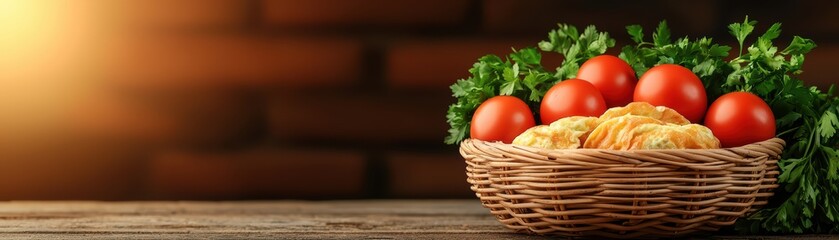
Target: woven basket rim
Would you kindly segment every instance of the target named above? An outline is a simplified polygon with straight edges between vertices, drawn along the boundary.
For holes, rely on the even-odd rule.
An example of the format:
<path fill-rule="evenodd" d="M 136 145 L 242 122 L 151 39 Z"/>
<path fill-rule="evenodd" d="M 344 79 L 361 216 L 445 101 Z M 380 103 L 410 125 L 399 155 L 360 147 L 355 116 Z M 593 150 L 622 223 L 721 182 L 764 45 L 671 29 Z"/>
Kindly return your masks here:
<path fill-rule="evenodd" d="M 773 145 L 780 146 L 781 148 L 785 147 L 786 143 L 783 139 L 777 137 L 737 147 L 709 149 L 643 149 L 621 150 L 602 149 L 592 148 L 562 149 L 549 149 L 511 144 L 504 143 L 499 141 L 485 141 L 472 138 L 466 139 L 461 142 L 461 145 L 470 143 L 475 144 L 484 144 L 495 147 L 510 148 L 516 148 L 522 150 L 547 154 L 553 153 L 558 154 L 578 153 L 582 154 L 591 153 L 636 153 L 640 154 L 649 153 L 669 153 L 678 152 L 689 153 L 714 152 L 747 151 L 756 147 L 764 147 Z"/>

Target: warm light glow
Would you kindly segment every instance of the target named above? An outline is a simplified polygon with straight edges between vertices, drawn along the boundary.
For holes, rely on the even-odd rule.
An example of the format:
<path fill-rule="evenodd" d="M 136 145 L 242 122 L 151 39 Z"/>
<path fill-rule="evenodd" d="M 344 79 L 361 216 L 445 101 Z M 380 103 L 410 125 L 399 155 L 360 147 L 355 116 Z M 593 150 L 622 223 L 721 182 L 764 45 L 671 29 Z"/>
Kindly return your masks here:
<path fill-rule="evenodd" d="M 71 20 L 66 12 L 61 11 L 62 4 L 48 4 L 57 1 L 23 0 L 0 0 L 0 72 L 4 83 L 15 82 L 22 85 L 28 83 L 19 81 L 25 79 L 30 80 L 34 78 L 42 80 L 50 74 L 54 74 L 54 70 L 66 70 L 67 65 L 71 63 L 67 57 L 69 53 L 77 52 L 77 48 L 80 40 L 78 34 L 83 33 L 83 26 L 79 26 L 73 22 L 65 22 L 65 20 Z"/>
<path fill-rule="evenodd" d="M 13 131 L 24 131 L 28 128 L 40 128 L 44 122 L 56 121 L 64 103 L 80 89 L 91 73 L 90 54 L 96 50 L 97 35 L 101 33 L 102 29 L 97 22 L 93 1 L 12 0 L 0 0 L 0 129 L 7 135 L 14 135 Z"/>

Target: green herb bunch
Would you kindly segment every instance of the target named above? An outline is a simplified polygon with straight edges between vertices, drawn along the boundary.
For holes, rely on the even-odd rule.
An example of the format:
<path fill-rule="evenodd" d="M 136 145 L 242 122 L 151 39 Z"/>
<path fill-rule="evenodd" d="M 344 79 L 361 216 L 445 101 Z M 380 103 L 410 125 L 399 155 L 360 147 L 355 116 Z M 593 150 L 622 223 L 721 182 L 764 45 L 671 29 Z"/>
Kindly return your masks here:
<path fill-rule="evenodd" d="M 781 34 L 781 23 L 775 23 L 750 46 L 744 50 L 742 44 L 754 29 L 755 21 L 749 21 L 747 17 L 744 22 L 728 25 L 731 32 L 737 39 L 741 46 L 739 56 L 729 62 L 734 69 L 723 86 L 727 91 L 748 91 L 763 97 L 772 109 L 777 119 L 778 136 L 788 143 L 779 162 L 782 171 L 778 181 L 783 185 L 780 191 L 786 191 L 786 199 L 774 199 L 781 204 L 774 208 L 764 209 L 738 223 L 738 227 L 745 232 L 767 232 L 794 233 L 814 232 L 818 233 L 839 232 L 839 153 L 836 148 L 839 144 L 839 136 L 835 133 L 839 125 L 839 100 L 834 94 L 835 86 L 831 86 L 827 93 L 823 93 L 814 87 L 807 87 L 794 76 L 801 73 L 805 54 L 817 46 L 810 40 L 795 35 L 788 47 L 780 50 L 771 42 Z"/>
<path fill-rule="evenodd" d="M 513 49 L 513 52 L 503 59 L 495 55 L 487 55 L 482 57 L 469 69 L 470 77 L 459 80 L 450 87 L 457 102 L 449 106 L 447 117 L 447 121 L 450 125 L 449 134 L 444 141 L 448 144 L 456 144 L 469 137 L 470 123 L 472 115 L 480 103 L 493 96 L 506 95 L 515 96 L 525 101 L 534 112 L 538 119 L 538 107 L 545 93 L 556 83 L 574 76 L 582 63 L 592 57 L 600 55 L 606 52 L 607 48 L 614 46 L 615 42 L 606 32 L 598 32 L 594 26 L 587 27 L 582 34 L 573 26 L 560 23 L 558 29 L 551 31 L 548 36 L 548 40 L 539 43 L 540 50 L 547 52 L 556 52 L 566 57 L 554 73 L 544 68 L 541 63 L 542 52 L 534 48 Z"/>

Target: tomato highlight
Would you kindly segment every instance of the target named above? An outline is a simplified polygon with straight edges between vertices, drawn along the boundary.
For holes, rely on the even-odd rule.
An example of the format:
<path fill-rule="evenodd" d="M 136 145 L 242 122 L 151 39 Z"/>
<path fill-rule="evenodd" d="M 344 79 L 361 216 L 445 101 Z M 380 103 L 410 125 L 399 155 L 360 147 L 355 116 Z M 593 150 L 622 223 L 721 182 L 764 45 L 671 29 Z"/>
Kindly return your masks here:
<path fill-rule="evenodd" d="M 712 103 L 707 113 L 705 120 L 705 124 L 720 141 L 723 147 L 737 147 L 769 139 L 774 137 L 776 132 L 775 118 L 769 106 L 759 97 L 751 93 L 745 92 L 732 92 L 722 96 Z"/>
<path fill-rule="evenodd" d="M 598 116 L 607 110 L 605 101 L 599 90 L 594 85 L 589 82 L 577 79 L 570 79 L 558 83 L 549 89 L 544 96 L 540 106 L 540 112 L 542 124 L 549 124 L 561 118 L 572 116 Z"/>
<path fill-rule="evenodd" d="M 707 98 L 703 83 L 700 80 L 691 70 L 679 65 L 671 64 L 663 64 L 651 68 L 641 76 L 634 91 L 634 101 L 647 102 L 656 106 L 665 106 L 674 109 L 693 123 L 697 123 L 701 122 L 707 108 Z"/>
<path fill-rule="evenodd" d="M 608 55 L 601 55 L 592 58 L 583 63 L 579 69 L 577 74 L 577 78 L 592 83 L 601 93 L 606 103 L 607 107 L 615 107 L 624 106 L 633 101 L 633 94 L 638 80 L 635 72 L 630 65 L 623 60 L 614 56 Z"/>
<path fill-rule="evenodd" d="M 500 141 L 509 144 L 520 134 L 529 128 L 535 126 L 535 121 L 532 112 L 525 102 L 513 96 L 497 96 L 489 99 L 480 104 L 472 117 L 470 131 L 471 137 L 486 141 Z"/>

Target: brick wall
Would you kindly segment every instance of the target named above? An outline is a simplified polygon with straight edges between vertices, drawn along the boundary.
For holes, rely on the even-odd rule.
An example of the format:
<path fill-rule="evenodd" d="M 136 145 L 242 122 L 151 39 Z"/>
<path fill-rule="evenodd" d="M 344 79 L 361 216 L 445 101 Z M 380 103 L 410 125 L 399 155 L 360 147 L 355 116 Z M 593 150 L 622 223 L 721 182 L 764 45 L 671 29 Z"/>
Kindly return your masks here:
<path fill-rule="evenodd" d="M 452 100 L 447 86 L 463 76 L 476 58 L 488 53 L 503 54 L 513 47 L 533 46 L 558 22 L 595 25 L 613 34 L 620 44 L 629 41 L 622 27 L 636 22 L 650 29 L 661 19 L 667 19 L 676 35 L 707 35 L 730 41 L 725 25 L 747 14 L 765 24 L 782 20 L 786 37 L 794 34 L 812 37 L 820 45 L 807 59 L 803 80 L 822 87 L 839 82 L 832 70 L 839 52 L 839 4 L 789 1 L 698 1 L 689 3 L 658 1 L 436 0 L 414 1 L 363 0 L 340 1 L 252 0 L 103 1 L 89 0 L 58 10 L 66 17 L 51 20 L 71 30 L 80 26 L 65 22 L 83 16 L 92 20 L 79 24 L 99 24 L 94 31 L 62 34 L 47 43 L 59 46 L 39 58 L 66 64 L 29 63 L 36 71 L 1 68 L 0 115 L 0 199 L 242 199 L 265 198 L 455 198 L 471 196 L 463 172 L 465 165 L 454 147 L 441 144 L 447 128 L 444 114 Z M 81 52 L 63 51 L 74 38 Z M 46 83 L 31 86 L 20 83 L 42 79 Z M 17 60 L 0 58 L 1 67 Z M 559 58 L 545 57 L 555 65 Z"/>

